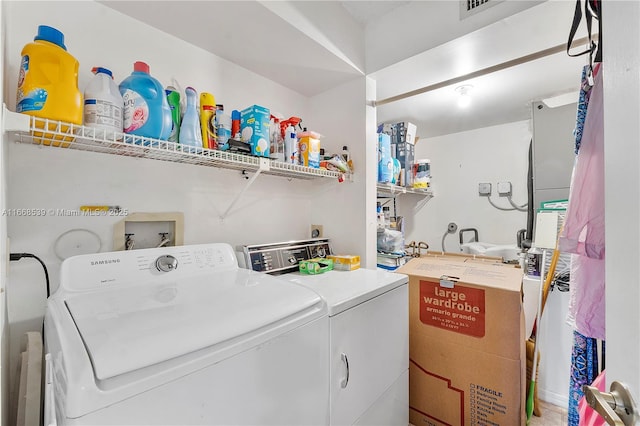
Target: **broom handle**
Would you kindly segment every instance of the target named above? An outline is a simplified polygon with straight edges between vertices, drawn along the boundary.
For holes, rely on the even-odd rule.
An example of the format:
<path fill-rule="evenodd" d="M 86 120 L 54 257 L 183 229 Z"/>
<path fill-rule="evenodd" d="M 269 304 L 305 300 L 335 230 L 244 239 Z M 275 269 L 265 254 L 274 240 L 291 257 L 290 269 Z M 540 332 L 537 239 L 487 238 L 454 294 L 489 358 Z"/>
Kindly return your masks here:
<path fill-rule="evenodd" d="M 541 313 L 543 312 L 545 307 L 550 288 L 551 282 L 552 283 L 560 253 L 556 244 L 552 257 L 549 270 L 545 279 L 543 289 L 543 298 L 541 306 Z"/>

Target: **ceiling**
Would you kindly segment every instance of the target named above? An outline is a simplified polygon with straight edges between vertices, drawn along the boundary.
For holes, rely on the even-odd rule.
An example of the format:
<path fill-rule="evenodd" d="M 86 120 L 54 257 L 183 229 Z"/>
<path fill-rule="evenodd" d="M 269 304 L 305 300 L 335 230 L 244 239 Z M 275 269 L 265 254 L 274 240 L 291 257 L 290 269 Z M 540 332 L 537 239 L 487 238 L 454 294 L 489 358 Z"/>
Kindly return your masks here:
<path fill-rule="evenodd" d="M 316 95 L 366 74 L 376 80 L 378 100 L 435 84 L 565 43 L 573 16 L 574 2 L 563 0 L 493 0 L 490 7 L 462 20 L 459 3 L 451 0 L 389 1 L 106 1 L 101 3 L 191 43 L 309 97 Z M 379 122 L 411 121 L 418 126 L 418 137 L 430 137 L 510 122 L 529 119 L 532 102 L 578 89 L 580 69 L 585 63 L 584 57 L 571 58 L 563 52 L 388 104 L 377 108 Z M 466 109 L 457 108 L 455 87 L 461 84 L 472 85 L 472 104 Z"/>

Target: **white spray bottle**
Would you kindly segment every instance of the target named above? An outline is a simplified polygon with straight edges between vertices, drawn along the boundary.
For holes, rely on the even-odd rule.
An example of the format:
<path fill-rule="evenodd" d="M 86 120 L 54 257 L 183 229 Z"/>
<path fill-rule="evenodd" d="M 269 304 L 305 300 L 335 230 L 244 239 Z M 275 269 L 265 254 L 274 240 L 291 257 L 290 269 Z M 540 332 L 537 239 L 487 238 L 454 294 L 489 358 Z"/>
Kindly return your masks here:
<path fill-rule="evenodd" d="M 295 127 L 291 124 L 289 124 L 285 131 L 284 146 L 285 144 L 285 162 L 287 163 L 298 164 L 295 160 L 297 156 L 297 152 L 298 141 L 296 132 Z"/>

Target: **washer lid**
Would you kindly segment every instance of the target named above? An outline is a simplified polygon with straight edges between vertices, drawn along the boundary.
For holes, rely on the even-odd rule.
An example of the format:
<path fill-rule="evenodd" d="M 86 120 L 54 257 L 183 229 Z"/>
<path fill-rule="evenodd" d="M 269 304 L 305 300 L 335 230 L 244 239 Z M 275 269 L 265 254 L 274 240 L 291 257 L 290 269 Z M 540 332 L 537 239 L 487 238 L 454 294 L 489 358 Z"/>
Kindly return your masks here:
<path fill-rule="evenodd" d="M 70 295 L 65 302 L 80 334 L 92 363 L 96 379 L 103 380 L 206 348 L 216 351 L 239 345 L 243 348 L 251 344 L 251 340 L 267 331 L 278 322 L 286 318 L 286 322 L 305 322 L 327 313 L 322 301 L 312 290 L 284 282 L 268 275 L 244 270 L 238 270 L 194 277 L 178 282 L 173 281 L 153 282 L 115 289 Z M 309 317 L 310 313 L 319 310 L 320 314 Z"/>

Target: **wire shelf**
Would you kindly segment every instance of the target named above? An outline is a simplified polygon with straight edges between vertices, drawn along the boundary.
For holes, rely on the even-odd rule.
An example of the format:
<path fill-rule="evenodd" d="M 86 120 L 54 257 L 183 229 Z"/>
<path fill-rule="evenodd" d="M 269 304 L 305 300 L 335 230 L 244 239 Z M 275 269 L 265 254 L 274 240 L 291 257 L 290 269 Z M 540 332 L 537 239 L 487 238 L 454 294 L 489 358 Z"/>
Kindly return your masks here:
<path fill-rule="evenodd" d="M 264 157 L 259 157 L 224 151 L 185 146 L 177 143 L 116 132 L 106 132 L 100 129 L 31 116 L 24 116 L 29 118 L 29 128 L 9 129 L 18 136 L 17 141 L 23 143 L 30 143 L 52 148 L 71 149 L 140 158 L 245 171 L 260 171 L 265 174 L 297 179 L 340 178 L 343 173 L 322 169 L 317 169 L 277 161 Z M 5 115 L 23 115 L 5 110 Z M 14 120 L 19 123 L 21 117 Z"/>
<path fill-rule="evenodd" d="M 416 194 L 424 196 L 429 199 L 433 197 L 433 191 L 429 188 L 425 189 L 409 188 L 391 184 L 377 183 L 377 193 L 379 198 L 393 198 L 400 194 Z"/>

